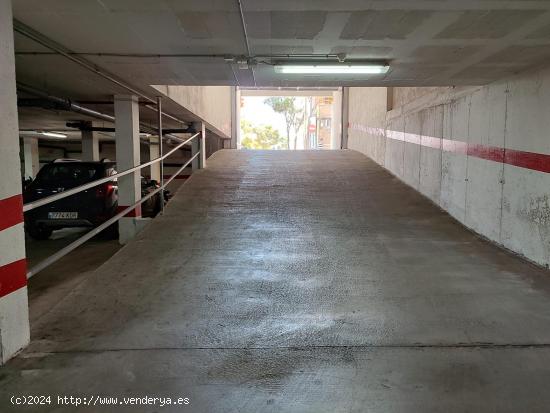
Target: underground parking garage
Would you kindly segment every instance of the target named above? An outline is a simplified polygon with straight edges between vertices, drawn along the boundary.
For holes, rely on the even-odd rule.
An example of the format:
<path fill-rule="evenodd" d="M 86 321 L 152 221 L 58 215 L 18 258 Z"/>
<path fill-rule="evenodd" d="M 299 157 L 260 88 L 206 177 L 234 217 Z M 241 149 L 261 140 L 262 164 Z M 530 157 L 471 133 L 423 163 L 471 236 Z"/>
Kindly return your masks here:
<path fill-rule="evenodd" d="M 550 5 L 546 0 L 456 1 L 397 0 L 332 2 L 247 0 L 196 1 L 0 0 L 0 324 L 0 411 L 287 412 L 547 412 L 550 356 L 550 139 Z"/>

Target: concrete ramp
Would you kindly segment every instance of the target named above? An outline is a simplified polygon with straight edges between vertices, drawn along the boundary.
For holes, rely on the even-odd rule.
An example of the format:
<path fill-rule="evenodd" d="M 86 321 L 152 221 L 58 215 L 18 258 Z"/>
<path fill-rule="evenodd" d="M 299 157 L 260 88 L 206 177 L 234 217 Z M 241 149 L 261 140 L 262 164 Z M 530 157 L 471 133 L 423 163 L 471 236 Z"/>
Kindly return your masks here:
<path fill-rule="evenodd" d="M 181 188 L 162 215 L 32 327 L 32 346 L 0 370 L 0 411 L 17 411 L 9 402 L 11 394 L 44 394 L 86 397 L 97 403 L 97 396 L 144 397 L 189 398 L 189 406 L 116 406 L 122 411 L 266 412 L 519 412 L 547 412 L 550 396 L 546 389 L 550 380 L 550 275 L 477 237 L 417 193 L 357 151 L 220 151 Z M 74 407 L 70 411 L 111 411 L 98 405 Z"/>

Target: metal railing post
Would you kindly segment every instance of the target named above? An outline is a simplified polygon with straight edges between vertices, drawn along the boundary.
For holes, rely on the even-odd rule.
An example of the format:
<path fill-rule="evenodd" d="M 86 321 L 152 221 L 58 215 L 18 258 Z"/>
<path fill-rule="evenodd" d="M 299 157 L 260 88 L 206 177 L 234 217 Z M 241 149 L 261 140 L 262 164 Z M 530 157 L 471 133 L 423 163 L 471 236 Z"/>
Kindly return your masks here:
<path fill-rule="evenodd" d="M 205 126 L 204 122 L 194 122 L 192 126 L 195 132 L 199 134 L 197 141 L 193 141 L 192 148 L 192 155 L 199 153 L 199 157 L 192 163 L 193 172 L 197 170 L 205 167 L 206 155 L 206 146 L 205 142 L 206 138 L 205 130 Z"/>
<path fill-rule="evenodd" d="M 199 155 L 200 161 L 200 169 L 202 169 L 206 167 L 206 134 L 205 123 L 201 121 L 201 125 L 200 146 L 200 157 Z"/>
<path fill-rule="evenodd" d="M 192 156 L 194 160 L 192 162 L 192 171 L 193 173 L 199 169 L 200 169 L 200 160 L 198 156 L 196 156 L 200 154 L 201 147 L 200 149 L 200 133 L 198 137 L 191 142 L 191 156 Z"/>
<path fill-rule="evenodd" d="M 163 155 L 163 142 L 162 119 L 162 98 L 159 96 L 157 96 L 157 114 L 158 132 L 160 159 L 160 189 L 161 187 L 160 194 L 160 204 L 161 202 L 160 211 L 161 215 L 164 211 L 164 177 L 163 162 L 164 164 Z"/>

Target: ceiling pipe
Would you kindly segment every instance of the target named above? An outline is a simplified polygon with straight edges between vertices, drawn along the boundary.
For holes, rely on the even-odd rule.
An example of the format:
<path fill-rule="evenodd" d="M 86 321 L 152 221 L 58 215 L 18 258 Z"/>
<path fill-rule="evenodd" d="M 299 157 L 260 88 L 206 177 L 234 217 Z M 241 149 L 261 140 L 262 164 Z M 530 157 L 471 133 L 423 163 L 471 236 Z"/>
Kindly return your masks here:
<path fill-rule="evenodd" d="M 74 103 L 81 105 L 114 105 L 114 101 L 107 100 L 105 101 L 93 101 L 79 100 Z M 21 106 L 34 107 L 38 105 L 34 101 L 34 99 L 18 99 L 18 105 Z M 162 115 L 166 117 L 184 125 L 189 126 L 190 123 L 176 117 L 163 112 Z M 141 101 L 137 103 L 141 106 L 153 111 L 158 112 L 157 108 L 151 105 L 147 102 L 141 102 Z"/>
<path fill-rule="evenodd" d="M 108 132 L 115 132 L 115 127 L 100 127 L 91 125 L 90 122 L 82 121 L 78 122 L 67 122 L 66 125 L 69 128 L 80 129 L 78 130 L 85 131 Z M 188 133 L 188 128 L 177 128 L 167 129 L 163 128 L 163 133 Z M 148 133 L 142 130 L 140 133 Z"/>
<path fill-rule="evenodd" d="M 154 99 L 153 99 L 111 74 L 101 69 L 91 62 L 76 56 L 69 50 L 55 42 L 16 19 L 13 19 L 13 27 L 14 31 L 59 54 L 80 65 L 126 90 L 152 103 L 156 103 Z"/>
<path fill-rule="evenodd" d="M 247 31 L 246 26 L 243 9 L 241 0 L 237 0 L 240 16 L 243 33 L 247 52 L 248 57 L 249 56 L 251 55 L 250 48 Z"/>
<path fill-rule="evenodd" d="M 80 100 L 76 101 L 77 104 L 86 105 L 114 105 L 114 100 Z M 149 103 L 140 101 L 137 103 L 141 106 L 149 105 Z"/>
<path fill-rule="evenodd" d="M 114 75 L 100 68 L 92 62 L 77 56 L 73 52 L 50 39 L 38 32 L 16 19 L 13 19 L 13 27 L 14 31 L 63 56 L 72 61 L 82 66 L 103 78 L 111 82 L 154 105 L 156 105 L 156 100 L 148 96 Z M 179 122 L 186 123 L 181 120 L 162 111 L 161 114 Z M 147 105 L 147 108 L 157 111 L 156 107 Z"/>
<path fill-rule="evenodd" d="M 240 16 L 241 24 L 245 42 L 247 54 L 249 57 L 251 54 L 251 50 L 248 37 L 245 19 L 241 0 L 237 0 Z M 252 76 L 254 84 L 254 86 L 257 86 L 253 67 L 249 66 Z"/>
<path fill-rule="evenodd" d="M 79 52 L 67 52 L 72 56 L 107 57 L 134 58 L 154 58 L 158 59 L 162 58 L 205 59 L 222 59 L 227 62 L 234 62 L 240 59 L 253 62 L 259 59 L 283 59 L 287 60 L 302 59 L 306 59 L 329 60 L 340 63 L 347 61 L 346 55 L 341 53 L 337 54 L 310 53 L 282 54 L 261 54 L 249 55 L 213 54 L 151 54 L 129 53 Z M 34 52 L 24 51 L 16 51 L 15 55 L 31 56 L 56 55 L 59 53 L 47 51 Z M 249 45 L 246 49 L 249 50 Z"/>
<path fill-rule="evenodd" d="M 114 105 L 114 101 L 88 101 L 78 100 L 76 103 L 80 105 L 98 105 L 102 106 L 107 105 Z M 174 116 L 168 114 L 162 111 L 162 115 L 167 118 L 171 119 L 183 125 L 189 126 L 190 123 Z M 151 106 L 148 102 L 139 101 L 138 104 L 142 107 L 155 112 L 159 112 L 155 106 Z M 29 106 L 33 106 L 31 100 L 32 99 L 22 99 L 17 102 L 22 101 L 22 106 L 26 106 L 26 101 L 29 101 Z"/>
<path fill-rule="evenodd" d="M 102 120 L 110 122 L 114 122 L 115 118 L 113 116 L 109 115 L 84 107 L 72 102 L 71 100 L 54 96 L 28 85 L 18 82 L 17 83 L 17 89 L 35 96 L 41 97 L 43 99 L 38 99 L 35 103 L 40 107 L 44 107 L 48 109 L 47 105 L 49 104 L 54 105 L 55 109 L 70 111 Z M 30 106 L 30 99 L 20 99 L 17 103 L 22 102 L 24 106 Z"/>
<path fill-rule="evenodd" d="M 241 55 L 221 54 L 190 54 L 182 53 L 170 54 L 142 53 L 99 52 L 76 52 L 70 51 L 66 53 L 72 56 L 107 57 L 148 58 L 212 58 L 228 60 L 229 59 L 236 59 L 243 56 Z M 311 53 L 304 53 L 294 54 L 283 53 L 279 54 L 258 54 L 245 56 L 247 58 L 330 58 L 338 59 L 341 54 Z M 48 55 L 55 55 L 59 53 L 52 51 L 16 51 L 15 55 L 33 56 Z"/>
<path fill-rule="evenodd" d="M 17 81 L 17 89 L 24 92 L 42 98 L 40 99 L 21 99 L 23 106 L 27 105 L 28 107 L 32 100 L 38 105 L 33 107 L 41 107 L 47 109 L 65 110 L 70 111 L 101 120 L 114 123 L 116 117 L 87 108 L 77 104 L 66 98 L 62 98 L 48 94 L 48 93 Z M 157 129 L 140 123 L 140 129 L 153 135 L 158 134 Z M 174 135 L 166 134 L 164 136 L 180 141 L 182 141 L 182 139 Z"/>

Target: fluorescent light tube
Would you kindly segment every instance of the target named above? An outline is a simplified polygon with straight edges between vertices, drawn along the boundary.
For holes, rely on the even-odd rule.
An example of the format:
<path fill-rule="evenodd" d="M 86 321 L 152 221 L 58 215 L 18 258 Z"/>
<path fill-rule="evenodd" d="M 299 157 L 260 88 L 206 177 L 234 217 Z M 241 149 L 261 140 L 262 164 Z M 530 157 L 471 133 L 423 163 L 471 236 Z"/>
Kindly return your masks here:
<path fill-rule="evenodd" d="M 40 134 L 45 136 L 59 138 L 67 138 L 67 135 L 61 134 L 62 133 L 50 132 L 40 132 Z"/>
<path fill-rule="evenodd" d="M 290 65 L 276 65 L 274 70 L 278 73 L 291 74 L 385 74 L 389 69 L 389 65 L 375 65 L 361 64 L 363 65 L 356 64 L 352 65 L 348 64 L 328 65 L 299 65 L 294 64 Z"/>

